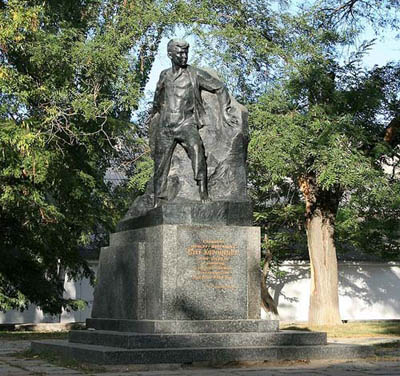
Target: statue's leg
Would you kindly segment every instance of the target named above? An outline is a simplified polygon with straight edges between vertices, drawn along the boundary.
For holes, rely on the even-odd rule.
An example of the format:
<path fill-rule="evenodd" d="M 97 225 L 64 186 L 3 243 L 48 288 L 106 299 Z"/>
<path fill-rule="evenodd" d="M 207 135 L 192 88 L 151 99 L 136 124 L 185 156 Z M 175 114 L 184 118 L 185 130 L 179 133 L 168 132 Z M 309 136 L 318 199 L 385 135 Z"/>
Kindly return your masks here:
<path fill-rule="evenodd" d="M 199 187 L 199 192 L 200 198 L 202 202 L 206 202 L 210 201 L 208 193 L 207 182 L 207 169 L 205 153 L 204 146 L 196 125 L 194 124 L 190 124 L 185 127 L 185 129 L 180 132 L 179 142 L 183 147 L 188 155 L 191 161 L 192 167 L 194 173 L 194 177 Z"/>
<path fill-rule="evenodd" d="M 174 150 L 176 146 L 176 142 L 173 137 L 173 136 L 168 133 L 167 130 L 163 131 L 160 131 L 155 140 L 154 165 L 154 206 L 156 207 L 161 205 L 162 201 L 168 199 L 167 192 L 167 180 L 170 168 L 172 155 Z"/>

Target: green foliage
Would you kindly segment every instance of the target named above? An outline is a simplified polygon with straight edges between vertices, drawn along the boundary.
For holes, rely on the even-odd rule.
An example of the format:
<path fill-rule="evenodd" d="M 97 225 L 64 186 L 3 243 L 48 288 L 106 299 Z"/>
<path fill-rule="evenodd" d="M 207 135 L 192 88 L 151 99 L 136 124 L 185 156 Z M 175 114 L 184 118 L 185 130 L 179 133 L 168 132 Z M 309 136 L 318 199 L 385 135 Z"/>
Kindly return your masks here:
<path fill-rule="evenodd" d="M 196 53 L 211 66 L 218 66 L 218 70 L 234 95 L 243 102 L 251 102 L 260 91 L 264 90 L 269 81 L 274 78 L 276 71 L 272 72 L 271 67 L 278 68 L 280 59 L 279 54 L 279 42 L 286 34 L 284 20 L 287 15 L 287 0 L 263 1 L 221 1 L 215 5 L 217 16 L 208 20 L 207 27 L 200 25 L 191 29 L 197 36 L 197 48 Z"/>
<path fill-rule="evenodd" d="M 399 65 L 394 63 L 366 71 L 361 61 L 375 41 L 359 42 L 365 27 L 371 25 L 377 33 L 389 28 L 398 29 L 398 13 L 400 9 L 397 1 L 326 0 L 301 3 L 295 2 L 267 1 L 226 2 L 216 23 L 195 30 L 199 38 L 201 57 L 217 65 L 236 96 L 248 106 L 251 134 L 248 157 L 250 189 L 255 205 L 255 220 L 267 236 L 263 246 L 274 254 L 275 261 L 295 257 L 305 257 L 307 248 L 304 224 L 306 211 L 304 196 L 300 189 L 305 178 L 313 182 L 317 198 L 313 205 L 329 206 L 336 221 L 336 234 L 340 250 L 344 252 L 354 247 L 375 253 L 387 259 L 398 258 L 398 182 L 398 142 L 384 142 L 385 130 L 390 121 L 399 117 Z M 386 170 L 392 165 L 392 174 Z"/>
<path fill-rule="evenodd" d="M 63 269 L 73 277 L 94 277 L 78 250 L 94 241 L 93 232 L 110 230 L 135 197 L 144 190 L 153 168 L 146 139 L 145 112 L 136 118 L 135 125 L 131 124 L 132 112 L 138 108 L 161 39 L 178 24 L 196 33 L 204 56 L 221 69 L 234 93 L 249 105 L 252 137 L 249 150 L 251 193 L 256 202 L 256 218 L 268 236 L 265 246 L 281 259 L 305 251 L 303 201 L 298 182 L 307 175 L 315 179 L 319 190 L 340 198 L 341 205 L 337 214 L 337 232 L 344 243 L 381 251 L 383 257 L 396 258 L 398 245 L 393 239 L 396 232 L 399 203 L 398 175 L 384 173 L 383 167 L 392 164 L 395 172 L 398 158 L 397 144 L 383 142 L 386 124 L 399 116 L 400 67 L 395 64 L 365 72 L 360 61 L 372 44 L 366 42 L 346 60 L 338 52 L 351 46 L 366 20 L 380 27 L 398 27 L 395 15 L 399 8 L 396 1 L 323 1 L 301 11 L 288 7 L 288 1 L 257 1 L 109 0 L 0 0 L 0 257 L 0 309 L 23 308 L 32 301 L 49 313 L 58 313 L 62 307 L 78 308 L 81 303 L 63 299 Z M 119 171 L 125 183 L 116 186 L 105 179 L 110 168 Z"/>
<path fill-rule="evenodd" d="M 63 298 L 63 270 L 72 278 L 87 277 L 93 279 L 93 274 L 78 250 L 93 243 L 94 233 L 100 228 L 104 231 L 111 230 L 127 206 L 128 199 L 116 197 L 116 190 L 105 181 L 107 170 L 122 160 L 118 150 L 132 138 L 143 137 L 129 122 L 132 113 L 137 107 L 160 41 L 170 19 L 162 2 L 146 1 L 142 2 L 97 0 L 86 2 L 78 0 L 45 1 L 9 0 L 0 2 L 0 258 L 0 309 L 4 311 L 13 308 L 23 309 L 29 303 L 35 303 L 48 313 L 59 313 L 61 308 L 82 309 L 82 302 Z M 138 147 L 132 154 L 142 153 Z"/>
<path fill-rule="evenodd" d="M 136 169 L 136 173 L 130 180 L 128 185 L 130 189 L 142 194 L 144 193 L 148 182 L 152 178 L 154 164 L 153 161 L 147 153 L 137 164 Z"/>
<path fill-rule="evenodd" d="M 0 268 L 0 309 L 23 308 L 29 303 L 36 303 L 46 312 L 57 313 L 63 308 L 77 308 L 77 303 L 63 298 L 63 270 L 71 277 L 94 277 L 79 249 L 97 244 L 103 239 L 95 233 L 110 231 L 136 195 L 143 191 L 152 167 L 146 140 L 147 132 L 143 116 L 138 116 L 135 126 L 131 122 L 133 111 L 137 110 L 161 39 L 164 35 L 168 35 L 176 24 L 195 26 L 209 24 L 214 27 L 239 6 L 237 2 L 177 1 L 92 0 L 0 0 L 0 254 L 2 261 Z M 124 183 L 117 185 L 109 180 L 110 168 L 119 173 Z"/>
<path fill-rule="evenodd" d="M 400 26 L 399 21 L 400 5 L 397 0 L 324 0 L 319 2 L 318 6 L 318 10 L 325 20 L 337 26 L 350 27 L 358 29 L 362 29 L 367 26 L 371 27 L 377 32 L 391 28 L 398 31 Z"/>
<path fill-rule="evenodd" d="M 287 63 L 283 68 L 284 73 L 274 86 L 270 86 L 250 108 L 250 119 L 252 130 L 249 148 L 250 180 L 253 193 L 259 212 L 263 213 L 263 218 L 258 214 L 254 219 L 266 229 L 272 251 L 280 259 L 303 254 L 305 239 L 299 236 L 298 231 L 302 230 L 300 211 L 293 211 L 288 221 L 287 214 L 294 207 L 305 206 L 298 187 L 304 177 L 312 177 L 315 181 L 317 192 L 326 192 L 317 196 L 315 204 L 325 208 L 328 204 L 322 200 L 338 200 L 339 210 L 333 209 L 337 227 L 337 238 L 343 252 L 351 246 L 374 253 L 386 259 L 397 259 L 399 248 L 398 236 L 399 184 L 398 174 L 390 175 L 385 170 L 388 161 L 396 161 L 398 157 L 398 145 L 384 142 L 385 129 L 390 120 L 398 117 L 399 101 L 399 82 L 400 65 L 392 64 L 367 71 L 362 68 L 362 58 L 369 48 L 369 44 L 365 44 L 342 63 L 337 51 L 337 45 L 352 42 L 333 30 L 320 30 L 310 35 L 306 33 L 313 20 L 308 20 L 296 39 L 292 33 L 290 45 L 285 50 Z M 304 13 L 303 23 L 310 16 Z M 301 21 L 295 19 L 296 26 Z"/>

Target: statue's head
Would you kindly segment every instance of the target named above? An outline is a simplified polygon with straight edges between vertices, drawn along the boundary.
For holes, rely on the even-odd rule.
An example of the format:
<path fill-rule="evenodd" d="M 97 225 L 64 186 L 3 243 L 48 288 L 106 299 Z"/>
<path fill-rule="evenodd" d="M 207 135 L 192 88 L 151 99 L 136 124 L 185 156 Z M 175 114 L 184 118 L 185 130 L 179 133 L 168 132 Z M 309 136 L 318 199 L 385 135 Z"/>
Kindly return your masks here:
<path fill-rule="evenodd" d="M 185 67 L 187 64 L 188 57 L 189 43 L 186 41 L 182 39 L 173 39 L 168 42 L 167 49 L 168 57 L 171 59 L 172 63 L 180 67 Z"/>

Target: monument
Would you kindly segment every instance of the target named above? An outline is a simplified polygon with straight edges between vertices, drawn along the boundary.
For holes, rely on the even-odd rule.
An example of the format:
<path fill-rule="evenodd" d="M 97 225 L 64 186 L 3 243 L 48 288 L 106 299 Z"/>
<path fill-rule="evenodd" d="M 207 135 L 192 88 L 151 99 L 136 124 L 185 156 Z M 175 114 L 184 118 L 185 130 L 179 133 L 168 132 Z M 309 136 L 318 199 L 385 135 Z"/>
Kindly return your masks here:
<path fill-rule="evenodd" d="M 187 64 L 189 44 L 184 40 L 174 39 L 168 43 L 168 55 L 173 66 L 162 72 L 156 88 L 151 116 L 150 142 L 154 161 L 154 175 L 145 195 L 136 200 L 125 217 L 118 225 L 118 232 L 111 235 L 110 247 L 101 251 L 99 281 L 95 291 L 91 323 L 101 319 L 150 320 L 238 320 L 260 319 L 259 271 L 260 247 L 260 229 L 252 226 L 252 208 L 246 192 L 246 153 L 248 138 L 246 109 L 231 98 L 225 86 L 215 75 Z M 278 323 L 262 323 L 275 329 Z"/>
<path fill-rule="evenodd" d="M 69 341 L 41 341 L 32 343 L 32 350 L 57 352 L 77 360 L 105 364 L 144 363 L 188 363 L 198 361 L 224 362 L 246 360 L 295 359 L 360 356 L 364 349 L 356 346 L 326 346 L 326 333 L 279 331 L 279 321 L 260 320 L 260 229 L 252 225 L 252 206 L 247 194 L 246 159 L 248 137 L 247 110 L 231 97 L 216 73 L 187 65 L 189 44 L 185 41 L 173 39 L 168 43 L 168 54 L 173 67 L 162 72 L 156 90 L 151 118 L 150 141 L 155 166 L 153 179 L 148 185 L 146 193 L 135 201 L 110 238 L 110 246 L 102 248 L 91 319 L 87 320 L 87 330 L 70 332 Z"/>

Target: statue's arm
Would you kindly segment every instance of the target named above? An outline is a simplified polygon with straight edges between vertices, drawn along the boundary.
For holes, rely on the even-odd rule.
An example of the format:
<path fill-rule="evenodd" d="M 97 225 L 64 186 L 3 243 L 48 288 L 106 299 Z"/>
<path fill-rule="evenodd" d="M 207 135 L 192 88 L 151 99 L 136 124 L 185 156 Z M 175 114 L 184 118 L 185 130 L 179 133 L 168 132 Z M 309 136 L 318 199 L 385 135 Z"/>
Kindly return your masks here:
<path fill-rule="evenodd" d="M 163 89 L 163 84 L 165 71 L 161 72 L 159 80 L 156 87 L 152 104 L 152 107 L 145 121 L 145 127 L 149 128 L 150 140 L 151 145 L 154 140 L 154 130 L 157 126 L 159 121 L 161 109 L 161 103 L 162 99 L 161 97 L 161 93 Z M 153 151 L 154 149 L 152 146 L 151 148 Z"/>
<path fill-rule="evenodd" d="M 154 116 L 155 114 L 160 112 L 160 97 L 162 86 L 162 78 L 160 74 L 160 78 L 157 84 L 153 100 L 153 105 L 151 113 L 151 116 Z"/>

